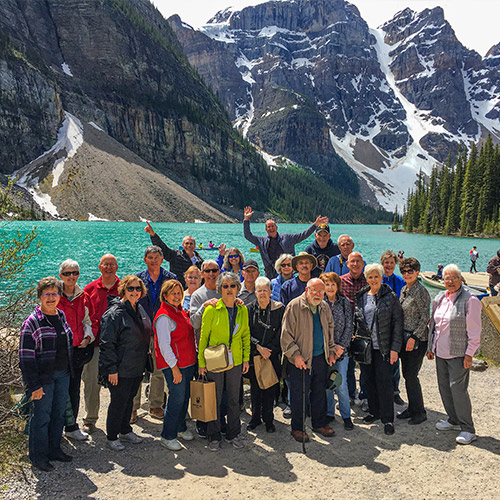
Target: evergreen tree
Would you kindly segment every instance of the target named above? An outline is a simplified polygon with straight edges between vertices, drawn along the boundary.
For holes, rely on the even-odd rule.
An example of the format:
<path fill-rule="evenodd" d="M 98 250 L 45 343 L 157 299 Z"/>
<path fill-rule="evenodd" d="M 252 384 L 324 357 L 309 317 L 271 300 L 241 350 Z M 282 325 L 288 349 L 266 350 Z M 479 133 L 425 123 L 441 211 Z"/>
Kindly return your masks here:
<path fill-rule="evenodd" d="M 464 177 L 463 187 L 461 191 L 460 234 L 467 234 L 474 232 L 477 213 L 477 201 L 474 197 L 477 190 L 477 168 L 478 162 L 477 147 L 473 143 L 467 164 Z"/>

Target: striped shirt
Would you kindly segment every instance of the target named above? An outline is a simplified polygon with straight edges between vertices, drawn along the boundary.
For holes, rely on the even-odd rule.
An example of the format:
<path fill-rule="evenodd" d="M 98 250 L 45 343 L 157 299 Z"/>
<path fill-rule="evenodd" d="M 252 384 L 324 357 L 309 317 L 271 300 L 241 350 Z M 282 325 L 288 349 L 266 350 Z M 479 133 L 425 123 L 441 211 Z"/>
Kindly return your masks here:
<path fill-rule="evenodd" d="M 21 327 L 19 352 L 20 366 L 24 381 L 29 391 L 33 392 L 48 383 L 52 382 L 52 377 L 56 356 L 56 342 L 57 334 L 56 330 L 50 323 L 40 309 L 40 306 L 36 306 L 35 310 L 28 316 Z M 72 370 L 73 342 L 73 337 L 71 329 L 62 311 L 58 311 L 59 317 L 62 323 L 67 342 L 70 370 Z"/>

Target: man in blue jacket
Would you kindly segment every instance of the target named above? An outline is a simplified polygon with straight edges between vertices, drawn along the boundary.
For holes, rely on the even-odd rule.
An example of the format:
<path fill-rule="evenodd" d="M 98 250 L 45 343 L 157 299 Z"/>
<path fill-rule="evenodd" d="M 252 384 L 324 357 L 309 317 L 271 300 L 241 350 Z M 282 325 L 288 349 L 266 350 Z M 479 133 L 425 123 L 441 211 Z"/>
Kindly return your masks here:
<path fill-rule="evenodd" d="M 244 233 L 244 237 L 258 248 L 265 268 L 266 277 L 272 279 L 277 275 L 274 265 L 279 256 L 284 253 L 295 255 L 295 245 L 309 237 L 320 224 L 328 224 L 328 217 L 318 216 L 314 223 L 306 230 L 300 233 L 289 234 L 291 233 L 278 234 L 278 225 L 270 219 L 265 222 L 265 228 L 268 236 L 257 236 L 252 233 L 250 229 L 250 219 L 254 212 L 250 206 L 244 208 L 244 219 L 243 223 Z"/>
<path fill-rule="evenodd" d="M 166 270 L 161 266 L 164 260 L 163 253 L 160 247 L 155 245 L 151 245 L 146 248 L 144 259 L 147 269 L 136 274 L 144 283 L 147 289 L 147 295 L 138 301 L 144 309 L 150 318 L 152 323 L 157 312 L 161 304 L 160 291 L 164 282 L 171 279 L 177 279 L 176 275 Z M 163 419 L 164 413 L 162 407 L 164 400 L 164 389 L 165 383 L 163 374 L 161 370 L 157 370 L 155 356 L 153 355 L 154 372 L 151 375 L 149 391 L 149 412 L 152 417 L 159 419 Z M 135 396 L 131 420 L 133 424 L 137 419 L 137 411 L 141 403 L 141 386 Z M 154 354 L 154 339 L 151 340 L 152 351 Z"/>

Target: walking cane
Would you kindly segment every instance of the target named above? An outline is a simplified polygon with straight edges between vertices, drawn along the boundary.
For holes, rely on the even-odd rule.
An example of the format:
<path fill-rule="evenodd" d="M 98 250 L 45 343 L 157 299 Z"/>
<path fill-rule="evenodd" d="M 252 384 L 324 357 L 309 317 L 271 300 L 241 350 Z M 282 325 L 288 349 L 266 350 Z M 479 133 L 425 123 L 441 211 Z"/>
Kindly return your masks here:
<path fill-rule="evenodd" d="M 306 416 L 306 369 L 302 370 L 302 422 L 303 420 L 302 429 L 302 449 L 304 454 L 306 454 L 305 442 Z"/>

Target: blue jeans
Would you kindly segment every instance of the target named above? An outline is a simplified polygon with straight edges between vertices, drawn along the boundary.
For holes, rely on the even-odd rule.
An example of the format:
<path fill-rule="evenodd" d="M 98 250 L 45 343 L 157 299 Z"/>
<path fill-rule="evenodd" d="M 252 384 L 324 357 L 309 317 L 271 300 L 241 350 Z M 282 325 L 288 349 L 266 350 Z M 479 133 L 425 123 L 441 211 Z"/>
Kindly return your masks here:
<path fill-rule="evenodd" d="M 351 412 L 349 395 L 347 377 L 349 363 L 349 359 L 346 355 L 342 360 L 336 362 L 334 366 L 335 366 L 342 378 L 342 383 L 340 387 L 336 389 L 337 397 L 338 397 L 340 414 L 343 419 L 351 418 Z M 335 416 L 335 404 L 334 391 L 326 389 L 327 401 L 327 416 Z"/>
<path fill-rule="evenodd" d="M 161 435 L 164 439 L 171 440 L 176 439 L 179 432 L 183 432 L 187 430 L 185 419 L 187 412 L 188 404 L 190 397 L 190 382 L 194 377 L 196 365 L 183 368 L 179 368 L 183 378 L 180 383 L 174 385 L 172 370 L 168 367 L 162 370 L 164 376 L 168 387 L 168 399 L 164 416 L 163 429 Z"/>
<path fill-rule="evenodd" d="M 70 376 L 67 370 L 53 372 L 51 382 L 43 386 L 44 394 L 41 399 L 34 401 L 34 413 L 30 423 L 29 442 L 29 458 L 32 463 L 39 464 L 48 462 L 51 456 L 59 454 L 61 450 L 60 446 L 64 424 L 64 415 L 68 398 Z"/>

